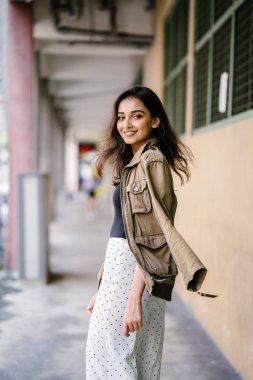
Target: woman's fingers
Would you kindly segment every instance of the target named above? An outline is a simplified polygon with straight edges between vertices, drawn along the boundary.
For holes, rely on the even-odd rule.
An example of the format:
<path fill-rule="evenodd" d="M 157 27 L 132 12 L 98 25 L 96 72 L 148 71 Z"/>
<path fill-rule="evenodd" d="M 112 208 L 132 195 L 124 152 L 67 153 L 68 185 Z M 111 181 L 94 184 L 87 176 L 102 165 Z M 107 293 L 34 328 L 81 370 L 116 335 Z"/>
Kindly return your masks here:
<path fill-rule="evenodd" d="M 132 302 L 128 302 L 123 319 L 123 333 L 125 336 L 129 336 L 129 333 L 132 333 L 139 330 L 142 326 L 142 313 L 141 304 L 140 302 L 130 301 Z"/>
<path fill-rule="evenodd" d="M 135 322 L 125 322 L 127 321 L 123 322 L 123 334 L 124 336 L 128 337 L 131 335 L 129 334 L 139 330 L 142 326 L 142 322 L 141 321 Z"/>
<path fill-rule="evenodd" d="M 140 321 L 138 321 L 132 324 L 133 328 L 133 331 L 138 331 L 142 326 L 142 322 Z"/>
<path fill-rule="evenodd" d="M 97 293 L 95 293 L 91 299 L 86 309 L 86 312 L 90 315 L 91 315 L 93 310 L 96 298 Z"/>
<path fill-rule="evenodd" d="M 87 312 L 90 316 L 91 314 L 93 309 L 93 305 L 91 305 L 89 304 L 86 309 Z"/>
<path fill-rule="evenodd" d="M 127 337 L 129 337 L 129 329 L 127 324 L 124 320 L 123 323 L 123 335 Z"/>

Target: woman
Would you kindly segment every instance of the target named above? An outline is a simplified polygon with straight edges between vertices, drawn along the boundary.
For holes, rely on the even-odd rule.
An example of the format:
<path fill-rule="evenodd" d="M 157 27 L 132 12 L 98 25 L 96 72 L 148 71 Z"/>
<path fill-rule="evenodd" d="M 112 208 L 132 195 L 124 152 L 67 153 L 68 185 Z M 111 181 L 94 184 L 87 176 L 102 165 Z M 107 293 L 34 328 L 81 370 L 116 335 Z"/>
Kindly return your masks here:
<path fill-rule="evenodd" d="M 87 380 L 112 379 L 136 379 L 140 380 L 159 379 L 163 344 L 165 300 L 170 300 L 178 267 L 182 274 L 188 289 L 194 291 L 199 289 L 206 275 L 206 269 L 201 262 L 174 227 L 174 219 L 177 203 L 173 187 L 171 169 L 178 175 L 183 183 L 183 174 L 189 180 L 190 174 L 188 163 L 192 156 L 190 149 L 185 146 L 171 127 L 162 104 L 156 94 L 150 88 L 137 86 L 130 89 L 121 94 L 115 102 L 113 116 L 97 161 L 98 174 L 102 173 L 105 162 L 112 163 L 115 189 L 113 196 L 115 212 L 104 263 L 98 275 L 100 285 L 98 291 L 90 301 L 87 311 L 91 316 L 86 349 L 86 370 Z"/>

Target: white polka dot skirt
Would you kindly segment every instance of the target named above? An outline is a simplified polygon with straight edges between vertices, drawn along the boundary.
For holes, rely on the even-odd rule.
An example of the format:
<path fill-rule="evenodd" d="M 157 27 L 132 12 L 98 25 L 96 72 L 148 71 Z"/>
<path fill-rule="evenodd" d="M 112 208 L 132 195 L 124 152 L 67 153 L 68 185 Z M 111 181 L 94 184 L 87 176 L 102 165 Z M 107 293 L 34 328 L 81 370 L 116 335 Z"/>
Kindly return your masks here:
<path fill-rule="evenodd" d="M 136 266 L 136 262 L 126 239 L 110 237 L 107 246 L 103 276 L 102 279 L 90 321 L 86 347 L 86 380 L 101 380 L 110 379 L 117 380 L 121 379 L 126 380 L 134 379 L 139 380 L 159 379 L 163 346 L 164 334 L 165 301 L 159 298 L 150 295 L 145 287 L 142 299 L 142 319 L 143 327 L 137 332 L 131 333 L 129 337 L 125 337 L 122 332 L 123 318 Z"/>

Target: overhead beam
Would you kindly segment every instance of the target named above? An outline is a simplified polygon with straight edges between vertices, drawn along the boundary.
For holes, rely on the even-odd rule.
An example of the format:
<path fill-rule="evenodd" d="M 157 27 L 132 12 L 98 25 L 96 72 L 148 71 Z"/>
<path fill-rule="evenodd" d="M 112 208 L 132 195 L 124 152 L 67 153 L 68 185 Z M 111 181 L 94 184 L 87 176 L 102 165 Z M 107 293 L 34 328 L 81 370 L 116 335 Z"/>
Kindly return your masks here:
<path fill-rule="evenodd" d="M 125 80 L 119 81 L 112 83 L 112 81 L 103 82 L 103 83 L 99 82 L 79 81 L 49 81 L 48 85 L 49 93 L 53 96 L 60 98 L 73 98 L 77 99 L 80 98 L 84 98 L 90 96 L 112 93 L 113 92 L 118 92 L 122 91 L 125 87 L 129 85 L 129 80 Z"/>
<path fill-rule="evenodd" d="M 148 49 L 144 47 L 133 47 L 118 45 L 120 46 L 105 44 L 99 46 L 95 44 L 81 44 L 75 43 L 77 44 L 59 43 L 49 43 L 45 45 L 39 50 L 44 54 L 49 55 L 62 55 L 67 56 L 65 55 L 80 56 L 94 56 L 92 57 L 101 56 L 108 56 L 110 57 L 115 56 L 119 57 L 126 56 L 143 56 L 147 54 Z"/>

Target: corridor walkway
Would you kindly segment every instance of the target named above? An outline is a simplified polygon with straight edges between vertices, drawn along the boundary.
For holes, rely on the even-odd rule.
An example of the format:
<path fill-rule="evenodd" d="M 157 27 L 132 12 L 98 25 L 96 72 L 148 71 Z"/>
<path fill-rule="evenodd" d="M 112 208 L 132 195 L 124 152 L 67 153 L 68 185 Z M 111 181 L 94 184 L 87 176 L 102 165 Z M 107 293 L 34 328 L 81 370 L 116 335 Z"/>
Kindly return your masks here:
<path fill-rule="evenodd" d="M 51 263 L 54 274 L 53 280 L 48 286 L 34 282 L 21 284 L 17 281 L 1 282 L 0 287 L 0 380 L 85 380 L 85 346 L 89 317 L 84 310 L 91 296 L 96 290 L 96 273 L 104 254 L 111 223 L 112 211 L 107 209 L 105 205 L 101 204 L 97 216 L 92 220 L 85 219 L 85 211 L 83 195 L 71 200 L 61 198 L 56 218 L 51 227 L 51 240 L 52 254 Z M 179 299 L 175 295 L 172 304 L 167 303 L 166 324 L 166 333 L 161 380 L 240 380 L 238 376 Z"/>

